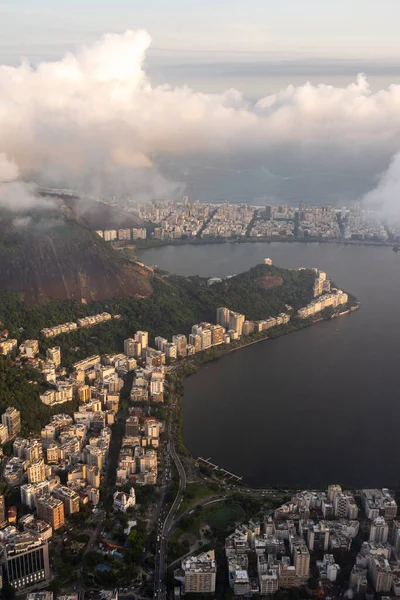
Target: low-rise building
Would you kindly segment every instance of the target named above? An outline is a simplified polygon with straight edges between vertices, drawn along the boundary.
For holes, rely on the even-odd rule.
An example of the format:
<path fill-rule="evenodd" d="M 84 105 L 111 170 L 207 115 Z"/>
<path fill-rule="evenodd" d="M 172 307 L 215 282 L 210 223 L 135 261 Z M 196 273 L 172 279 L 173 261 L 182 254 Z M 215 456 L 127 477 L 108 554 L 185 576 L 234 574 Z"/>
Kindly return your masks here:
<path fill-rule="evenodd" d="M 129 495 L 123 492 L 115 492 L 113 496 L 113 508 L 118 511 L 125 512 L 130 508 L 135 506 L 136 503 L 135 492 L 134 488 L 131 488 Z"/>

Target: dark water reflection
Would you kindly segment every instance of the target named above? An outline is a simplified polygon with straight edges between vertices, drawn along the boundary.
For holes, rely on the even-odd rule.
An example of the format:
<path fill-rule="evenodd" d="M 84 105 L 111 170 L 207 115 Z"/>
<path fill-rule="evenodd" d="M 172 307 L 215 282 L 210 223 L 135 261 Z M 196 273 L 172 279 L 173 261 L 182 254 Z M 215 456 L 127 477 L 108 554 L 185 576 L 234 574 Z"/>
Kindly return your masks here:
<path fill-rule="evenodd" d="M 389 248 L 319 244 L 227 244 L 221 245 L 169 247 L 141 252 L 141 259 L 176 273 L 220 276 L 240 272 L 270 256 L 276 265 L 284 267 L 320 267 L 340 286 L 356 295 L 362 303 L 361 310 L 347 317 L 324 323 L 279 339 L 260 343 L 229 355 L 209 365 L 186 381 L 184 408 L 184 436 L 186 445 L 195 456 L 211 456 L 214 462 L 244 477 L 251 484 L 284 483 L 315 484 L 337 481 L 354 485 L 399 485 L 400 478 L 400 257 Z"/>

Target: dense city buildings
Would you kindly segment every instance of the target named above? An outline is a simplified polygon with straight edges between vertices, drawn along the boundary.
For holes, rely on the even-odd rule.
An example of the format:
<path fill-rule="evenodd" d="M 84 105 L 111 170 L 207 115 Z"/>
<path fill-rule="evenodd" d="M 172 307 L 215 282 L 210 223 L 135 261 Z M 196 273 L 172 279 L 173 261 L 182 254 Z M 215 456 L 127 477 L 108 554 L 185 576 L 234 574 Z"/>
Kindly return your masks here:
<path fill-rule="evenodd" d="M 357 204 L 349 208 L 337 208 L 330 206 L 308 206 L 302 201 L 298 207 L 290 205 L 258 206 L 225 202 L 221 204 L 205 204 L 197 200 L 191 201 L 185 196 L 181 202 L 158 202 L 139 204 L 134 211 L 138 217 L 152 223 L 156 226 L 150 236 L 153 240 L 170 241 L 183 239 L 188 240 L 197 238 L 206 239 L 241 239 L 245 237 L 262 240 L 267 239 L 291 240 L 295 239 L 385 242 L 389 239 L 396 241 L 400 238 L 400 233 L 396 226 L 387 226 L 382 216 L 372 210 L 366 209 Z M 142 234 L 132 233 L 136 230 L 114 230 L 97 231 L 105 241 L 111 242 L 147 239 L 146 229 L 141 230 Z"/>
<path fill-rule="evenodd" d="M 348 517 L 361 510 L 352 494 L 333 483 L 326 491 L 305 491 L 297 493 L 287 502 L 275 510 L 274 515 L 266 516 L 261 523 L 253 521 L 242 525 L 236 525 L 235 531 L 225 540 L 225 550 L 228 567 L 229 586 L 237 596 L 241 589 L 245 595 L 249 589 L 262 595 L 274 594 L 277 590 L 308 585 L 310 580 L 318 577 L 320 594 L 328 594 L 342 569 L 335 558 L 339 557 L 348 556 L 351 563 L 345 566 L 352 568 L 349 581 L 350 594 L 367 592 L 369 582 L 374 591 L 397 594 L 400 590 L 400 567 L 398 549 L 400 545 L 400 526 L 396 520 L 391 523 L 386 520 L 396 518 L 397 507 L 390 490 L 361 490 L 358 502 L 366 505 L 371 502 L 383 512 L 387 509 L 386 517 L 376 515 L 370 524 L 362 514 L 362 528 L 358 519 Z M 252 580 L 254 576 L 254 563 L 257 569 L 257 589 Z M 360 550 L 352 558 L 348 551 L 355 547 Z"/>

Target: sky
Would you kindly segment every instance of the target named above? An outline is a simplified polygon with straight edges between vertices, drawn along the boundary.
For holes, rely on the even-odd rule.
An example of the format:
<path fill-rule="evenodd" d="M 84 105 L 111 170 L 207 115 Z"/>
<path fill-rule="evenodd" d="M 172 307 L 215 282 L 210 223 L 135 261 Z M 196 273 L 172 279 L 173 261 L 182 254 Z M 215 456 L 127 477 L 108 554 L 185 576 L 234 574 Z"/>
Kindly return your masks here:
<path fill-rule="evenodd" d="M 55 187 L 70 187 L 99 196 L 120 195 L 171 198 L 185 192 L 207 200 L 266 201 L 305 201 L 343 205 L 377 189 L 374 202 L 383 197 L 386 206 L 396 197 L 396 210 L 400 213 L 400 95 L 400 35 L 400 0 L 168 0 L 0 0 L 0 185 L 0 197 L 8 206 L 20 198 L 28 206 L 32 199 L 31 189 L 19 184 L 33 181 Z"/>
<path fill-rule="evenodd" d="M 249 55 L 266 54 L 289 56 L 343 58 L 396 58 L 400 52 L 400 38 L 397 33 L 400 19 L 400 1 L 391 0 L 261 0 L 152 0 L 0 0 L 0 60 L 14 63 L 22 53 L 32 58 L 57 58 L 67 49 L 72 49 L 78 44 L 89 42 L 110 31 L 117 33 L 129 29 L 147 28 L 153 39 L 152 55 L 166 55 L 166 51 L 179 59 L 196 58 L 215 60 L 226 54 L 237 59 L 248 59 Z"/>

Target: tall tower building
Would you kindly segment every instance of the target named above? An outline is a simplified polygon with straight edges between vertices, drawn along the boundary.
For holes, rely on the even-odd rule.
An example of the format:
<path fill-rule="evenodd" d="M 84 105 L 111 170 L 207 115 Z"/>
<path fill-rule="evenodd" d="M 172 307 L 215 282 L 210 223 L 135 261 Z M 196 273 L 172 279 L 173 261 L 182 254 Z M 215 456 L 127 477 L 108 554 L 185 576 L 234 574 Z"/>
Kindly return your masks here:
<path fill-rule="evenodd" d="M 138 331 L 135 336 L 135 340 L 141 344 L 141 347 L 143 351 L 148 345 L 148 332 L 146 331 Z"/>
<path fill-rule="evenodd" d="M 224 307 L 219 307 L 221 308 L 217 308 L 216 315 L 216 320 L 217 324 L 227 329 L 229 325 L 229 321 L 230 311 L 228 308 Z"/>
<path fill-rule="evenodd" d="M 155 346 L 157 350 L 163 351 L 164 347 L 168 342 L 168 340 L 167 339 L 162 337 L 163 336 L 158 336 L 156 337 L 155 338 Z"/>
<path fill-rule="evenodd" d="M 309 577 L 310 559 L 310 555 L 308 549 L 305 544 L 299 544 L 293 547 L 293 560 L 296 572 L 297 579 L 304 581 Z"/>
<path fill-rule="evenodd" d="M 187 340 L 185 335 L 181 334 L 177 334 L 172 337 L 172 343 L 176 344 L 177 350 L 177 355 L 180 357 L 185 357 L 187 353 Z"/>
<path fill-rule="evenodd" d="M 239 337 L 241 337 L 243 329 L 243 324 L 245 320 L 245 316 L 242 314 L 234 312 L 230 312 L 229 323 L 229 329 L 231 329 L 237 332 Z"/>
<path fill-rule="evenodd" d="M 7 427 L 8 431 L 9 437 L 13 437 L 19 433 L 21 429 L 21 425 L 20 412 L 16 409 L 12 407 L 8 407 L 1 417 L 3 425 Z"/>
<path fill-rule="evenodd" d="M 381 543 L 386 543 L 388 539 L 389 528 L 384 518 L 379 516 L 380 517 L 375 518 L 371 524 L 369 540 L 370 542 Z"/>

